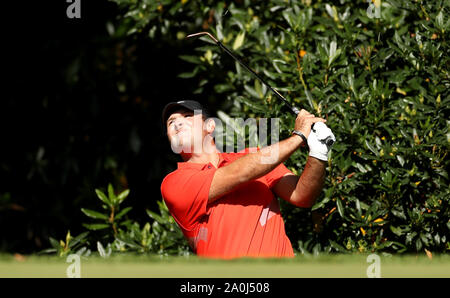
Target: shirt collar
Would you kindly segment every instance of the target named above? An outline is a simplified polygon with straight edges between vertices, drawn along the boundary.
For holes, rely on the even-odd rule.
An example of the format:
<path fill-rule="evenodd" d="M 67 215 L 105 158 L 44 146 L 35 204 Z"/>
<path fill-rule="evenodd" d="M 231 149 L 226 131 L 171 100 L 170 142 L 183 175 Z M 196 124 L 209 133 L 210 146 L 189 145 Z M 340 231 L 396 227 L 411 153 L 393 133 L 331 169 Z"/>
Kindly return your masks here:
<path fill-rule="evenodd" d="M 193 169 L 202 170 L 206 168 L 209 166 L 213 167 L 212 163 L 210 162 L 205 164 L 201 163 L 183 162 L 179 162 L 177 163 L 178 169 Z M 221 167 L 227 164 L 230 160 L 227 153 L 219 153 L 219 158 L 218 167 Z"/>

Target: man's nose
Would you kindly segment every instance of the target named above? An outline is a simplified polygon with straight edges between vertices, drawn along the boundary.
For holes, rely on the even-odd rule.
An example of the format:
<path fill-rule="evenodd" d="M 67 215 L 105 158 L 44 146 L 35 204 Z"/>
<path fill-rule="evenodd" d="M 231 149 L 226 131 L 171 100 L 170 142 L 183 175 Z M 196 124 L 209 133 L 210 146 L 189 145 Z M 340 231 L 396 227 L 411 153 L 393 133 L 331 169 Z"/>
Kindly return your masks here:
<path fill-rule="evenodd" d="M 183 124 L 184 123 L 180 120 L 176 120 L 175 123 L 175 129 L 178 130 L 182 128 Z"/>

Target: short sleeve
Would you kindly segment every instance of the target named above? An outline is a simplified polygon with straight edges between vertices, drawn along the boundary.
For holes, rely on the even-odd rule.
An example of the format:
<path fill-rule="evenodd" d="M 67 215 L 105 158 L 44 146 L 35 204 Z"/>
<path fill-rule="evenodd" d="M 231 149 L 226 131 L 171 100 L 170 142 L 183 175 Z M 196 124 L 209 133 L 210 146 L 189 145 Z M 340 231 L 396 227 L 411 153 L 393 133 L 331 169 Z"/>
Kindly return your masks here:
<path fill-rule="evenodd" d="M 166 176 L 161 185 L 161 193 L 166 204 L 173 217 L 182 228 L 186 230 L 190 230 L 193 229 L 202 216 L 206 214 L 209 192 L 212 180 L 216 169 L 212 168 L 213 169 L 201 170 L 178 170 Z"/>
<path fill-rule="evenodd" d="M 270 189 L 274 187 L 283 176 L 287 174 L 293 174 L 282 162 L 281 164 L 277 166 L 277 167 L 267 174 L 265 176 L 268 186 Z"/>

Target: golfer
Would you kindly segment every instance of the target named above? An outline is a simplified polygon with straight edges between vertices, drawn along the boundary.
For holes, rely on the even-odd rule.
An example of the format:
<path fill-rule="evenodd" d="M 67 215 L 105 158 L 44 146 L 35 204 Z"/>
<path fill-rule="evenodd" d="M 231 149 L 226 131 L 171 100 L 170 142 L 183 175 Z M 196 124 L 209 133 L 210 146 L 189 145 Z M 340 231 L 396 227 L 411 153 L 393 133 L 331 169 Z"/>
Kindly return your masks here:
<path fill-rule="evenodd" d="M 298 207 L 310 208 L 322 190 L 329 148 L 324 141 L 328 138 L 335 140 L 333 133 L 325 124 L 326 120 L 315 116 L 302 109 L 297 116 L 292 136 L 277 143 L 257 150 L 234 153 L 222 153 L 216 147 L 213 136 L 215 121 L 208 117 L 207 111 L 199 102 L 186 100 L 167 104 L 163 110 L 162 117 L 173 150 L 181 155 L 183 162 L 178 162 L 178 168 L 165 177 L 161 186 L 162 196 L 171 214 L 188 240 L 191 247 L 198 256 L 227 259 L 241 257 L 294 257 L 292 244 L 286 234 L 277 196 Z M 299 178 L 282 164 L 300 147 L 309 148 L 309 155 L 304 169 Z M 196 146 L 199 139 L 202 146 Z M 315 123 L 314 130 L 310 127 Z"/>

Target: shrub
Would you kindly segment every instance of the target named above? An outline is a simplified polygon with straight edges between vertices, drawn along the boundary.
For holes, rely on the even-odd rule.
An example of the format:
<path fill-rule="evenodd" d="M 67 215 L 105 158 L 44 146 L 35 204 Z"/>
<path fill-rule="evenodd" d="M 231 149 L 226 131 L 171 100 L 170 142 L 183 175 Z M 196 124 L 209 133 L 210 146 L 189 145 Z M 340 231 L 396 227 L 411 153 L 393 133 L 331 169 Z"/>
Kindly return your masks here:
<path fill-rule="evenodd" d="M 302 252 L 336 251 L 345 252 L 389 251 L 393 252 L 448 251 L 450 247 L 448 236 L 450 228 L 449 215 L 450 194 L 448 172 L 450 82 L 449 34 L 450 25 L 448 1 L 400 1 L 396 0 L 368 2 L 344 0 L 337 4 L 308 1 L 230 1 L 170 0 L 146 3 L 123 0 L 115 0 L 124 11 L 124 20 L 129 26 L 131 34 L 139 34 L 154 38 L 180 40 L 188 33 L 208 30 L 264 77 L 295 105 L 328 119 L 327 123 L 337 137 L 329 162 L 324 190 L 311 210 L 303 210 L 282 204 L 287 231 L 296 249 Z M 184 78 L 194 78 L 198 85 L 195 93 L 204 95 L 211 103 L 223 101 L 222 117 L 281 118 L 281 138 L 287 137 L 293 127 L 294 119 L 265 87 L 213 44 L 198 41 L 186 41 L 186 53 L 181 53 L 179 58 L 192 63 L 192 71 L 178 74 Z M 308 153 L 298 151 L 285 164 L 299 175 Z"/>
<path fill-rule="evenodd" d="M 146 222 L 142 228 L 139 223 L 127 218 L 126 214 L 133 209 L 130 207 L 122 208 L 121 205 L 127 197 L 130 191 L 126 190 L 116 195 L 113 187 L 110 183 L 107 189 L 108 196 L 104 192 L 98 189 L 95 190 L 97 197 L 102 203 L 103 211 L 98 211 L 82 208 L 81 211 L 87 216 L 97 221 L 94 223 L 86 223 L 82 225 L 88 230 L 75 237 L 70 236 L 70 230 L 66 237 L 66 241 L 58 241 L 50 237 L 52 248 L 44 250 L 40 253 L 55 253 L 62 257 L 72 253 L 88 256 L 93 250 L 98 252 L 101 257 L 109 257 L 112 252 L 117 253 L 129 252 L 142 253 L 154 253 L 160 255 L 190 255 L 191 252 L 187 242 L 169 212 L 167 207 L 163 201 L 158 201 L 159 211 L 160 215 L 147 209 L 146 211 L 149 217 L 153 219 L 152 223 Z"/>

